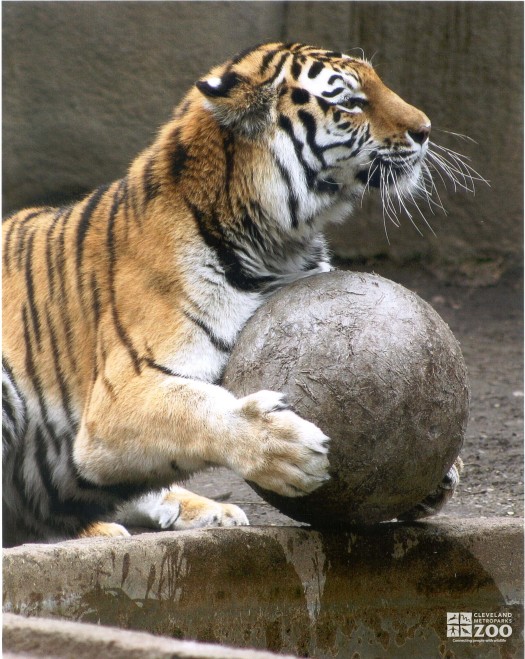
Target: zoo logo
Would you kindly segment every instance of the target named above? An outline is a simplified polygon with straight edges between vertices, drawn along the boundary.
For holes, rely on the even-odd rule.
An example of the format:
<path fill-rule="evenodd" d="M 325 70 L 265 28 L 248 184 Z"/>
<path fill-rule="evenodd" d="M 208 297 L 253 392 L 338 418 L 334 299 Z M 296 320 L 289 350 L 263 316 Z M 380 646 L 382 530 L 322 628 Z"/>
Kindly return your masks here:
<path fill-rule="evenodd" d="M 483 613 L 461 612 L 447 612 L 447 638 L 452 638 L 457 641 L 470 642 L 476 640 L 492 642 L 498 641 L 500 642 L 512 635 L 512 613 Z"/>

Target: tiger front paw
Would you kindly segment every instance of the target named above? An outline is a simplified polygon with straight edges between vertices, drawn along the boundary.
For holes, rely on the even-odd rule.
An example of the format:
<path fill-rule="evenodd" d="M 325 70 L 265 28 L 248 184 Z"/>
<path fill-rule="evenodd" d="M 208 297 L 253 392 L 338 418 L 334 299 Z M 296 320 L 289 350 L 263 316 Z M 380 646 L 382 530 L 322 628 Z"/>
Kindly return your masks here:
<path fill-rule="evenodd" d="M 253 482 L 262 488 L 290 497 L 302 496 L 315 490 L 329 479 L 329 462 L 327 456 L 329 438 L 314 424 L 300 417 L 289 409 L 283 395 L 272 391 L 263 390 L 239 400 L 239 412 L 250 424 L 250 441 L 243 443 L 243 451 L 233 468 L 245 479 Z"/>

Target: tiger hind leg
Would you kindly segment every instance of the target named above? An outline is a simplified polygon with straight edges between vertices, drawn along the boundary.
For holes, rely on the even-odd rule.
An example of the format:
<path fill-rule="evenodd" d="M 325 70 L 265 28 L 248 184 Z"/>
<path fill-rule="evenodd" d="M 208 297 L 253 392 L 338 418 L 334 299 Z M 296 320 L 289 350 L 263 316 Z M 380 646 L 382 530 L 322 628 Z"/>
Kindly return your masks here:
<path fill-rule="evenodd" d="M 411 521 L 437 514 L 453 496 L 460 481 L 460 475 L 463 469 L 463 461 L 458 457 L 434 492 L 430 493 L 425 499 L 408 511 L 402 514 L 397 516 L 397 520 L 407 521 Z"/>
<path fill-rule="evenodd" d="M 179 486 L 174 486 L 160 492 L 151 493 L 122 505 L 117 512 L 116 519 L 119 523 L 129 526 L 139 526 L 164 530 L 180 530 L 209 527 L 223 527 L 249 525 L 248 519 L 242 509 L 235 505 L 222 503 L 195 494 Z"/>

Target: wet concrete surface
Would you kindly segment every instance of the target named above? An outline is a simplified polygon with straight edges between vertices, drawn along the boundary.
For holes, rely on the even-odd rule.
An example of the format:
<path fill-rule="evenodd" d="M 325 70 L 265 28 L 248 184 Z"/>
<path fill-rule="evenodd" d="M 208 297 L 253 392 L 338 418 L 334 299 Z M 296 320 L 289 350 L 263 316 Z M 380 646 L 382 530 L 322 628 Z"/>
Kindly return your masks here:
<path fill-rule="evenodd" d="M 54 619 L 28 618 L 13 614 L 3 614 L 3 659 L 10 659 L 99 659 L 276 659 L 276 654 L 258 650 L 240 649 L 190 641 L 181 641 L 142 632 L 133 632 L 112 627 Z M 292 656 L 278 655 L 283 659 L 293 659 Z"/>
<path fill-rule="evenodd" d="M 26 545 L 4 551 L 4 612 L 65 619 L 151 632 L 166 636 L 241 647 L 254 647 L 306 657 L 378 658 L 387 657 L 517 657 L 522 656 L 523 540 L 521 520 L 489 518 L 482 520 L 438 520 L 426 523 L 382 524 L 347 533 L 331 534 L 296 528 L 243 528 L 145 534 L 126 539 L 85 539 L 50 545 Z M 501 643 L 457 643 L 445 633 L 449 611 L 495 612 L 509 616 L 513 633 Z"/>

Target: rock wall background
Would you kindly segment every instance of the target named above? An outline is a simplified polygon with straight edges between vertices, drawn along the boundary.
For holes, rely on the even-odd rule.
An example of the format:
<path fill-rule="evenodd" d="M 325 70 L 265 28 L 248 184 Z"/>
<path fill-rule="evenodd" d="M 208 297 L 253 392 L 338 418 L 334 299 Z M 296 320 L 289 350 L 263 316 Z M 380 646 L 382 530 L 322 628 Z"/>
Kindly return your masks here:
<path fill-rule="evenodd" d="M 3 2 L 3 171 L 4 213 L 28 205 L 57 202 L 80 196 L 102 182 L 120 177 L 137 152 L 146 146 L 190 84 L 210 68 L 246 46 L 269 39 L 299 40 L 346 51 L 360 46 L 373 61 L 386 84 L 432 117 L 434 140 L 469 156 L 472 164 L 492 185 L 477 184 L 476 196 L 439 187 L 448 215 L 425 213 L 436 233 L 435 237 L 415 211 L 414 218 L 424 236 L 420 236 L 405 215 L 399 228 L 388 226 L 388 241 L 378 200 L 366 200 L 363 207 L 346 225 L 330 233 L 333 247 L 338 256 L 359 260 L 381 256 L 400 262 L 421 259 L 446 277 L 460 273 L 468 280 L 488 283 L 522 263 L 523 151 L 523 4 L 514 2 L 177 2 Z M 477 143 L 459 141 L 441 130 L 467 134 Z"/>

